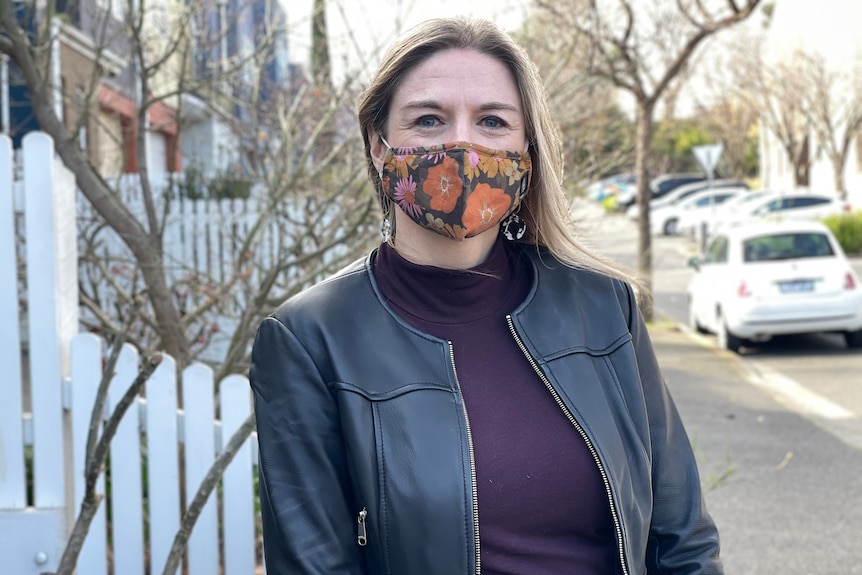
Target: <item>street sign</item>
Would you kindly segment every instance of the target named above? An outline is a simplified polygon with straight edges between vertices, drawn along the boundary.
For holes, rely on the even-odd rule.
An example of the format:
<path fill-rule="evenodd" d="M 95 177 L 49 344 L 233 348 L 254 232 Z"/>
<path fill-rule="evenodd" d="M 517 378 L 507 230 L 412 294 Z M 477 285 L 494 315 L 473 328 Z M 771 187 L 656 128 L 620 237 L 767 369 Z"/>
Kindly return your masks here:
<path fill-rule="evenodd" d="M 723 151 L 723 144 L 713 144 L 709 145 L 696 146 L 692 148 L 696 160 L 702 169 L 706 172 L 709 179 L 713 179 L 714 169 Z"/>

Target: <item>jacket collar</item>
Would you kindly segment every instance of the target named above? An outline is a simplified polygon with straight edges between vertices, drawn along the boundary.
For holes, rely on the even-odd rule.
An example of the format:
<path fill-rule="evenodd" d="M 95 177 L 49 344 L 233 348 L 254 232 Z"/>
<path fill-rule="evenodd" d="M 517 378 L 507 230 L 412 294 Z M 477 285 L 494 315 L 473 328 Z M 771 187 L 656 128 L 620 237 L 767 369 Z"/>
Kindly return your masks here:
<path fill-rule="evenodd" d="M 586 353 L 592 355 L 604 355 L 630 340 L 631 291 L 621 282 L 597 272 L 565 265 L 543 248 L 517 243 L 525 256 L 522 260 L 531 265 L 533 277 L 531 288 L 523 302 L 510 315 L 512 325 L 532 356 L 541 363 L 571 353 Z M 372 272 L 376 248 L 362 261 L 356 262 L 345 271 L 356 271 L 363 265 L 378 303 L 403 327 L 426 338 L 432 337 L 410 326 L 386 303 Z"/>

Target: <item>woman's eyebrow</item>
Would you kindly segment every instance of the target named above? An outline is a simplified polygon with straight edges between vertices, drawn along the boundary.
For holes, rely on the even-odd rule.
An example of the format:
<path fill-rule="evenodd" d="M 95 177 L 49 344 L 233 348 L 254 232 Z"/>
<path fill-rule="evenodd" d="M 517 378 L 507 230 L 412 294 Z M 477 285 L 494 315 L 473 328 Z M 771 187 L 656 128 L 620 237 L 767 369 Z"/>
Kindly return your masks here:
<path fill-rule="evenodd" d="M 485 110 L 508 110 L 517 113 L 521 112 L 519 108 L 513 105 L 505 103 L 499 102 L 491 102 L 480 105 L 480 109 Z"/>
<path fill-rule="evenodd" d="M 407 102 L 403 107 L 402 105 L 402 109 L 442 109 L 443 107 L 441 103 L 437 101 L 433 100 L 422 100 L 418 101 Z"/>
<path fill-rule="evenodd" d="M 440 102 L 433 100 L 419 100 L 405 103 L 401 108 L 405 110 L 416 109 L 442 109 L 443 107 Z M 519 114 L 522 111 L 516 106 L 501 102 L 488 102 L 480 105 L 479 108 L 482 110 L 508 110 Z"/>

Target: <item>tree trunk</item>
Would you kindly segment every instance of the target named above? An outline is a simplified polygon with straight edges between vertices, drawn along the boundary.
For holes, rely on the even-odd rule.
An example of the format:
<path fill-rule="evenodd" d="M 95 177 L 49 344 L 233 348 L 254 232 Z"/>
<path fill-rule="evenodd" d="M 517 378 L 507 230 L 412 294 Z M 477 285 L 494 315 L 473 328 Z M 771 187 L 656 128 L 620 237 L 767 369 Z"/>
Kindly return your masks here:
<path fill-rule="evenodd" d="M 639 213 L 638 264 L 638 275 L 647 293 L 638 298 L 645 321 L 651 321 L 653 317 L 653 309 L 651 296 L 652 288 L 652 255 L 649 206 L 651 195 L 647 162 L 649 157 L 651 148 L 652 122 L 653 104 L 639 100 L 638 105 L 636 153 L 635 169 L 637 176 L 637 193 Z"/>
<path fill-rule="evenodd" d="M 797 154 L 793 159 L 795 182 L 795 187 L 809 187 L 809 177 L 810 157 L 809 138 L 806 136 L 803 140 Z"/>
<path fill-rule="evenodd" d="M 835 190 L 836 190 L 843 202 L 847 200 L 847 192 L 845 184 L 844 169 L 846 162 L 846 150 L 844 154 L 841 153 L 833 155 L 832 160 L 834 175 L 834 180 Z"/>
<path fill-rule="evenodd" d="M 42 81 L 34 62 L 25 55 L 17 54 L 17 60 L 28 86 L 34 114 L 42 129 L 53 138 L 56 151 L 64 163 L 75 175 L 77 185 L 100 215 L 129 248 L 140 266 L 147 291 L 147 297 L 153 308 L 162 349 L 173 357 L 182 368 L 189 363 L 191 355 L 189 346 L 179 312 L 173 301 L 167 284 L 160 246 L 156 244 L 157 234 L 149 235 L 123 204 L 119 202 L 89 162 L 85 152 L 79 148 L 55 113 L 46 86 Z"/>
<path fill-rule="evenodd" d="M 331 68 L 326 21 L 326 4 L 325 0 L 314 0 L 313 4 L 312 25 L 312 51 L 311 56 L 312 78 L 315 85 L 319 87 L 331 88 Z"/>
<path fill-rule="evenodd" d="M 111 201 L 110 191 L 102 190 L 97 194 L 92 192 L 104 184 L 78 148 L 68 140 L 57 139 L 51 131 L 46 129 L 55 139 L 57 151 L 66 166 L 74 172 L 79 187 L 100 215 L 118 234 L 134 255 L 140 268 L 147 291 L 147 298 L 152 307 L 160 340 L 161 348 L 175 359 L 181 368 L 186 366 L 190 361 L 191 355 L 188 341 L 180 315 L 175 305 L 165 278 L 165 269 L 160 247 L 154 243 L 155 232 L 151 235 L 145 233 L 138 222 Z M 40 117 L 40 124 L 45 125 Z"/>

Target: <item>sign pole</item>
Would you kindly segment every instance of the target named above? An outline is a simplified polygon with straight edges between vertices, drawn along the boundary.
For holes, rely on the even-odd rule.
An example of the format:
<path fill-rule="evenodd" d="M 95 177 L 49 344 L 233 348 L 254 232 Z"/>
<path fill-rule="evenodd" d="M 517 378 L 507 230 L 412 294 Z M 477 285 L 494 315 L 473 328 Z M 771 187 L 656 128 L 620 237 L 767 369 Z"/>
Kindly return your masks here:
<path fill-rule="evenodd" d="M 697 162 L 707 175 L 707 184 L 708 188 L 712 188 L 714 174 L 714 170 L 723 151 L 723 144 L 712 144 L 708 145 L 696 146 L 692 148 L 693 153 Z M 706 221 L 702 221 L 700 227 L 700 238 L 701 251 L 705 252 L 708 232 Z M 715 206 L 714 198 L 710 199 L 710 211 L 714 217 Z"/>

